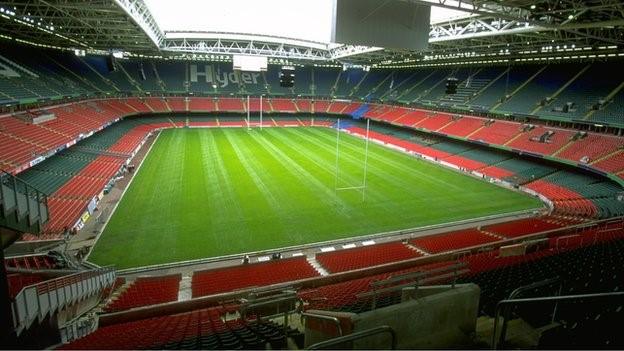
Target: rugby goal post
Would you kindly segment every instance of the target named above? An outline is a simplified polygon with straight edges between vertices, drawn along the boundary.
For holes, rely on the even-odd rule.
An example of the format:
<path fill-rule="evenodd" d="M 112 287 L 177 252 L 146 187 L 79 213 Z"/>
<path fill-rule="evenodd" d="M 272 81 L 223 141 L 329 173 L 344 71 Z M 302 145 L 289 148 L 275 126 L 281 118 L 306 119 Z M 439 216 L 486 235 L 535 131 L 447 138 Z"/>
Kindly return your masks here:
<path fill-rule="evenodd" d="M 263 95 L 260 95 L 259 99 L 259 119 L 260 123 L 259 127 L 261 131 L 263 128 Z M 251 130 L 251 125 L 250 104 L 250 97 L 251 96 L 247 95 L 247 117 L 245 121 L 247 126 L 247 130 Z"/>
<path fill-rule="evenodd" d="M 366 196 L 367 180 L 368 161 L 369 147 L 369 141 L 370 121 L 368 118 L 366 125 L 364 158 L 362 168 L 363 166 L 363 176 L 362 183 L 358 185 L 342 186 L 344 187 L 339 186 L 340 184 L 340 148 L 341 120 L 338 118 L 336 128 L 336 145 L 335 176 L 335 180 L 334 187 L 336 195 L 338 191 L 353 190 L 357 190 L 361 191 L 362 195 L 362 201 L 365 201 Z"/>

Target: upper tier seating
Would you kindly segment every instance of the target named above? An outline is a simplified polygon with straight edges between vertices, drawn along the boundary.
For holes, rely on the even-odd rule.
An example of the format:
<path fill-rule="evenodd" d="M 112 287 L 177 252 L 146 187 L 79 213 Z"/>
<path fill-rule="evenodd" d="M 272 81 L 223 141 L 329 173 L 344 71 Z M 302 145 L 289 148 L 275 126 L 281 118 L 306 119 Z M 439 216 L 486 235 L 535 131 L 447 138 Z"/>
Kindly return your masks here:
<path fill-rule="evenodd" d="M 538 115 L 546 117 L 556 117 L 570 119 L 582 119 L 591 111 L 592 105 L 597 104 L 599 100 L 608 96 L 620 83 L 624 79 L 624 75 L 622 71 L 616 63 L 603 62 L 605 63 L 594 63 L 573 82 L 560 93 L 546 106 L 539 111 Z M 563 106 L 571 102 L 572 104 L 566 113 L 562 111 Z M 609 77 L 609 79 L 598 79 L 595 77 Z"/>
<path fill-rule="evenodd" d="M 540 102 L 554 93 L 567 82 L 584 67 L 584 65 L 574 64 L 560 64 L 558 65 L 549 65 L 532 80 L 525 85 L 508 100 L 496 109 L 500 111 L 513 112 L 526 114 L 530 114 L 538 107 Z"/>

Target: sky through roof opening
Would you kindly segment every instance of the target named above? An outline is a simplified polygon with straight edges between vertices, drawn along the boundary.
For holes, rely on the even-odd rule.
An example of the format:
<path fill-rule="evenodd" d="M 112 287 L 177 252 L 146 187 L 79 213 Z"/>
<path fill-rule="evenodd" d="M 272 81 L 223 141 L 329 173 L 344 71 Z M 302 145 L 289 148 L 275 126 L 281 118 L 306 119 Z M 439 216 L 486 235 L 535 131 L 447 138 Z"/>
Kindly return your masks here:
<path fill-rule="evenodd" d="M 326 43 L 330 43 L 334 0 L 182 0 L 145 0 L 145 1 L 162 31 L 197 31 L 237 33 L 275 36 Z M 466 12 L 456 11 L 432 6 L 431 21 L 438 22 L 448 19 L 467 16 Z"/>

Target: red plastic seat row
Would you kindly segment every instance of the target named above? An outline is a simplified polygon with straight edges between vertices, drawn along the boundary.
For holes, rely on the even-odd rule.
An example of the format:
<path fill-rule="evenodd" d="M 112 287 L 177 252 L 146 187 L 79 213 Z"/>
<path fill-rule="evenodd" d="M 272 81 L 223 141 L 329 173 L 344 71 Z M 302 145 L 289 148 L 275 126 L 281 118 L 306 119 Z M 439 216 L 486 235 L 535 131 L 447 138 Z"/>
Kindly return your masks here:
<path fill-rule="evenodd" d="M 401 242 L 386 243 L 360 247 L 332 252 L 322 253 L 316 255 L 317 261 L 328 271 L 332 273 L 352 270 L 379 265 L 386 263 L 400 261 L 422 256 L 420 253 L 409 248 Z"/>
<path fill-rule="evenodd" d="M 124 102 L 133 109 L 138 112 L 153 112 L 151 108 L 144 102 L 146 101 L 136 98 L 132 98 L 130 99 L 123 99 L 122 101 Z"/>
<path fill-rule="evenodd" d="M 434 113 L 428 118 L 424 120 L 417 125 L 417 128 L 425 129 L 431 131 L 436 131 L 450 123 L 453 120 L 451 115 L 440 113 Z"/>
<path fill-rule="evenodd" d="M 364 117 L 385 120 L 382 116 L 396 108 L 394 106 L 378 105 L 369 105 L 369 109 L 364 113 Z"/>
<path fill-rule="evenodd" d="M 56 261 L 49 256 L 44 254 L 45 255 L 30 255 L 26 256 L 5 258 L 5 266 L 10 268 L 31 269 L 52 269 L 56 267 Z"/>
<path fill-rule="evenodd" d="M 254 112 L 259 112 L 260 110 L 260 98 L 250 98 L 249 101 L 249 105 L 248 107 L 249 111 Z M 262 111 L 265 112 L 272 112 L 272 105 L 270 100 L 263 97 L 262 102 Z M 229 106 L 227 105 L 222 105 L 221 102 L 224 99 L 221 99 L 219 105 L 220 109 L 221 109 L 225 108 L 221 106 Z M 245 108 L 247 108 L 247 101 L 245 101 L 244 104 Z"/>
<path fill-rule="evenodd" d="M 79 174 L 87 177 L 102 178 L 109 179 L 117 173 L 125 161 L 125 159 L 115 157 L 111 156 L 99 156 L 81 170 Z"/>
<path fill-rule="evenodd" d="M 624 152 L 621 152 L 600 161 L 592 165 L 594 167 L 602 170 L 608 172 L 614 173 L 618 173 L 624 170 Z"/>
<path fill-rule="evenodd" d="M 558 157 L 578 162 L 584 157 L 588 156 L 590 163 L 619 149 L 624 147 L 624 140 L 621 138 L 595 134 L 588 134 L 585 138 L 577 140 L 566 149 L 559 154 Z"/>
<path fill-rule="evenodd" d="M 244 104 L 243 99 L 239 98 L 220 98 L 218 101 L 218 110 L 221 111 L 246 111 L 245 102 Z M 191 108 L 190 105 L 189 108 Z"/>
<path fill-rule="evenodd" d="M 110 325 L 98 328 L 95 332 L 68 344 L 62 345 L 60 349 L 74 350 L 93 349 L 109 349 L 113 350 L 126 349 L 160 349 L 169 343 L 181 341 L 188 338 L 194 338 L 222 333 L 232 334 L 231 332 L 244 326 L 246 322 L 239 320 L 230 320 L 224 323 L 222 316 L 225 312 L 223 307 L 212 307 L 184 313 L 163 316 Z"/>
<path fill-rule="evenodd" d="M 411 244 L 431 254 L 466 248 L 493 242 L 500 240 L 493 236 L 484 233 L 477 229 L 467 229 L 463 230 L 417 238 L 410 241 Z"/>
<path fill-rule="evenodd" d="M 187 111 L 187 103 L 184 98 L 168 98 L 168 102 L 167 102 L 171 110 L 175 112 Z"/>
<path fill-rule="evenodd" d="M 35 158 L 45 150 L 41 146 L 33 145 L 0 132 L 0 160 L 8 164 L 15 166 L 21 165 Z"/>
<path fill-rule="evenodd" d="M 463 117 L 455 122 L 439 130 L 439 132 L 455 136 L 465 137 L 474 132 L 485 124 L 483 119 L 467 117 Z"/>
<path fill-rule="evenodd" d="M 84 200 L 68 199 L 64 199 L 53 197 L 48 197 L 48 205 L 50 217 L 50 221 L 45 226 L 44 231 L 57 238 L 62 234 L 65 228 L 71 228 L 77 221 L 79 217 L 86 209 L 88 201 Z"/>
<path fill-rule="evenodd" d="M 287 112 L 297 112 L 297 108 L 294 103 L 293 100 L 287 99 L 271 99 L 271 104 L 273 108 L 274 111 Z"/>
<path fill-rule="evenodd" d="M 312 110 L 312 104 L 311 100 L 296 100 L 295 103 L 297 107 L 300 112 L 311 112 Z"/>
<path fill-rule="evenodd" d="M 123 101 L 118 99 L 109 99 L 111 100 L 106 100 L 105 99 L 104 104 L 108 105 L 108 107 L 119 114 L 135 114 L 137 113 L 136 109 L 135 109 L 131 107 Z"/>
<path fill-rule="evenodd" d="M 179 286 L 181 278 L 181 274 L 174 274 L 176 275 L 152 277 L 142 277 L 138 278 L 124 291 L 115 299 L 105 306 L 104 310 L 108 312 L 114 312 L 144 306 L 174 301 L 178 300 Z"/>
<path fill-rule="evenodd" d="M 528 218 L 504 223 L 487 226 L 481 228 L 482 230 L 500 235 L 509 238 L 522 236 L 541 232 L 561 228 L 561 225 L 553 222 L 543 220 L 539 218 Z"/>
<path fill-rule="evenodd" d="M 514 148 L 545 155 L 551 155 L 563 147 L 568 142 L 575 133 L 567 130 L 548 128 L 540 126 L 533 129 L 532 131 L 524 133 L 519 137 L 511 142 L 508 146 Z M 540 142 L 538 139 L 548 131 L 554 131 L 554 135 L 550 137 L 548 142 Z"/>
<path fill-rule="evenodd" d="M 444 158 L 444 161 L 453 164 L 457 166 L 471 171 L 476 170 L 483 168 L 487 166 L 487 164 L 473 160 L 471 159 L 456 155 L 453 155 L 448 157 Z"/>
<path fill-rule="evenodd" d="M 493 178 L 502 179 L 514 175 L 514 173 L 506 169 L 495 166 L 489 166 L 479 170 L 479 172 Z"/>
<path fill-rule="evenodd" d="M 98 178 L 88 177 L 80 175 L 77 175 L 73 177 L 54 193 L 55 197 L 74 199 L 80 199 L 88 201 L 103 190 L 104 186 L 109 182 L 110 178 Z"/>
<path fill-rule="evenodd" d="M 382 119 L 391 122 L 395 122 L 405 115 L 409 113 L 411 111 L 410 110 L 403 108 L 394 108 L 390 109 L 379 117 L 379 119 Z"/>
<path fill-rule="evenodd" d="M 152 111 L 157 112 L 169 112 L 170 110 L 167 103 L 164 99 L 158 98 L 146 98 L 145 100 L 145 104 L 149 107 L 150 107 Z"/>
<path fill-rule="evenodd" d="M 130 154 L 138 147 L 141 142 L 149 132 L 151 132 L 154 127 L 150 125 L 142 125 L 134 128 L 119 139 L 116 143 L 109 147 L 108 151 L 126 154 Z M 165 123 L 164 125 L 172 126 L 169 124 Z"/>
<path fill-rule="evenodd" d="M 65 144 L 71 140 L 70 137 L 57 133 L 52 132 L 39 125 L 29 124 L 15 118 L 6 116 L 8 117 L 0 118 L 0 132 L 6 133 L 8 135 L 17 137 L 32 144 L 36 144 L 46 148 L 47 149 L 51 149 Z"/>
<path fill-rule="evenodd" d="M 362 104 L 358 102 L 351 102 L 344 108 L 342 112 L 345 114 L 349 114 L 354 112 L 359 108 L 360 108 Z"/>
<path fill-rule="evenodd" d="M 196 297 L 221 293 L 256 286 L 262 286 L 317 276 L 318 274 L 314 268 L 308 263 L 305 257 L 297 257 L 259 263 L 220 268 L 196 272 L 193 274 L 192 285 L 193 297 Z"/>
<path fill-rule="evenodd" d="M 338 114 L 343 113 L 343 111 L 349 104 L 350 103 L 339 101 L 335 101 L 331 102 L 327 110 L 328 113 Z"/>
<path fill-rule="evenodd" d="M 513 138 L 521 132 L 521 126 L 519 123 L 502 121 L 495 121 L 495 122 L 486 127 L 471 135 L 469 139 L 474 140 L 486 142 L 492 144 L 503 145 Z"/>
<path fill-rule="evenodd" d="M 428 114 L 426 111 L 420 110 L 410 110 L 410 111 L 402 116 L 393 122 L 406 126 L 413 126 L 424 120 L 424 119 L 428 118 Z"/>

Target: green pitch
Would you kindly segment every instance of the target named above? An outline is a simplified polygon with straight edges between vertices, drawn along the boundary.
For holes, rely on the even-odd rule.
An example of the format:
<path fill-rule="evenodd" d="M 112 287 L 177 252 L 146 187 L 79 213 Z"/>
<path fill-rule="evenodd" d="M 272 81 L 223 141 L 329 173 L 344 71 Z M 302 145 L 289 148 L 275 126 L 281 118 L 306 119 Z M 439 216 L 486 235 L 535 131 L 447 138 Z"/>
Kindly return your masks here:
<path fill-rule="evenodd" d="M 262 131 L 241 129 L 179 129 L 163 131 L 135 177 L 90 256 L 90 261 L 102 265 L 114 264 L 120 269 L 125 268 L 270 249 L 434 224 L 540 207 L 541 203 L 536 199 L 492 185 L 375 144 L 370 143 L 366 198 L 363 202 L 360 190 L 335 191 L 336 131 L 323 128 L 267 128 Z M 341 133 L 339 165 L 340 175 L 339 187 L 358 186 L 363 181 L 364 140 Z"/>

